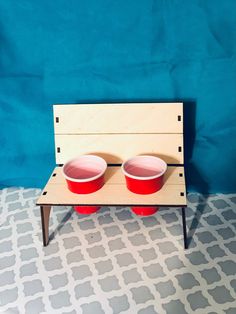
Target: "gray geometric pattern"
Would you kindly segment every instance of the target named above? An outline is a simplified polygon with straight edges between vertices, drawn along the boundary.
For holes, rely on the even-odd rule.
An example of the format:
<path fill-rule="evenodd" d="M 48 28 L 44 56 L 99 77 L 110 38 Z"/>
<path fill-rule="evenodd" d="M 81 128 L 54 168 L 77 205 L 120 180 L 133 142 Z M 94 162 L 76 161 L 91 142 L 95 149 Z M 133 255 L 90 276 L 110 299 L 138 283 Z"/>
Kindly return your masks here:
<path fill-rule="evenodd" d="M 40 212 L 39 207 L 35 206 L 35 201 L 40 193 L 39 189 L 8 188 L 0 191 L 1 208 L 0 213 L 0 313 L 9 314 L 35 314 L 39 313 L 58 314 L 110 314 L 114 313 L 145 314 L 163 313 L 172 314 L 199 313 L 236 314 L 236 194 L 221 194 L 205 196 L 191 192 L 188 197 L 189 202 L 186 210 L 187 224 L 191 241 L 188 251 L 183 249 L 182 230 L 180 208 L 161 208 L 154 216 L 139 217 L 132 213 L 128 207 L 104 207 L 97 213 L 89 216 L 79 215 L 69 207 L 54 207 L 51 213 L 50 230 L 53 234 L 49 247 L 42 247 Z"/>

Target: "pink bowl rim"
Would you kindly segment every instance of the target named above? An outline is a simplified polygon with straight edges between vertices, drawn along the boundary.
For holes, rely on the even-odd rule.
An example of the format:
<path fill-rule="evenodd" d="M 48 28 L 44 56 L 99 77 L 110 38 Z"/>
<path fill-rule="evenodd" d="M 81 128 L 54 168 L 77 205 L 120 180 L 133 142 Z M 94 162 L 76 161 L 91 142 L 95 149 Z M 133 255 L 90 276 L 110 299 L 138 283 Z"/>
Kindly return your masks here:
<path fill-rule="evenodd" d="M 73 182 L 84 183 L 92 181 L 97 179 L 104 175 L 105 172 L 107 168 L 107 164 L 105 160 L 101 157 L 96 155 L 92 155 L 86 154 L 88 155 L 81 155 L 69 160 L 63 165 L 62 170 L 63 176 L 68 180 Z M 102 172 L 101 172 L 97 175 L 89 178 L 83 179 L 77 179 L 70 177 L 65 174 L 65 167 L 69 165 L 70 163 L 79 159 L 80 158 L 87 158 L 87 157 L 98 160 L 98 161 L 102 163 L 104 168 Z"/>
<path fill-rule="evenodd" d="M 162 159 L 158 157 L 150 155 L 140 155 L 131 158 L 122 163 L 122 164 L 121 168 L 124 175 L 130 178 L 138 180 L 149 180 L 156 179 L 160 177 L 166 172 L 167 168 L 167 163 Z M 126 164 L 127 163 L 133 160 L 133 159 L 142 158 L 142 157 L 146 157 L 157 160 L 162 163 L 163 167 L 164 168 L 162 172 L 157 174 L 157 175 L 152 176 L 148 176 L 144 177 L 132 175 L 127 172 L 124 168 Z"/>

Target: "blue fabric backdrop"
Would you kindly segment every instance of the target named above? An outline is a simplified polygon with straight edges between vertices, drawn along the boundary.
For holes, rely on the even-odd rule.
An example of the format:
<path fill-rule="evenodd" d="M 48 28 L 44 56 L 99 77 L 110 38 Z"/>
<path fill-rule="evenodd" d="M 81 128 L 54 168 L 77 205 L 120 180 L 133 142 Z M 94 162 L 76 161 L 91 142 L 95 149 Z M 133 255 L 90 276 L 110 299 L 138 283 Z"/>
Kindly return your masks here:
<path fill-rule="evenodd" d="M 52 103 L 159 101 L 185 100 L 186 141 L 185 146 L 189 189 L 204 192 L 236 192 L 236 173 L 235 169 L 236 155 L 236 36 L 236 0 L 148 0 L 92 1 L 66 0 L 51 1 L 45 0 L 0 0 L 0 176 L 0 186 L 18 185 L 22 186 L 41 187 L 54 166 L 54 147 L 53 140 Z"/>

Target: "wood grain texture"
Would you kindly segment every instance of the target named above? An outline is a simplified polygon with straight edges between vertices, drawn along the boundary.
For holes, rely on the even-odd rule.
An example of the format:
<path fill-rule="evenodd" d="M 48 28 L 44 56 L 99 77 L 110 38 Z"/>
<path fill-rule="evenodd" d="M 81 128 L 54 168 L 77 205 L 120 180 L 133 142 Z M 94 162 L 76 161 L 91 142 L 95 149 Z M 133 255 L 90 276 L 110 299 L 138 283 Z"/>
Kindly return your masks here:
<path fill-rule="evenodd" d="M 74 194 L 68 190 L 65 180 L 58 179 L 61 174 L 61 169 L 56 168 L 53 172 L 56 176 L 52 175 L 44 189 L 44 190 L 37 202 L 38 205 L 50 204 L 53 205 L 91 205 L 95 204 L 110 205 L 154 205 L 186 206 L 186 194 L 184 181 L 184 177 L 180 177 L 176 174 L 183 173 L 184 175 L 184 168 L 178 169 L 179 167 L 169 169 L 166 175 L 165 183 L 162 189 L 155 193 L 147 195 L 139 195 L 131 192 L 127 189 L 123 179 L 122 180 L 119 167 L 111 167 L 107 173 L 105 185 L 98 191 L 94 193 L 84 195 Z M 184 196 L 180 194 L 184 192 Z"/>
<path fill-rule="evenodd" d="M 141 104 L 133 103 L 131 104 L 96 104 L 54 105 L 54 126 L 55 134 L 96 134 L 117 133 L 121 134 L 126 133 L 142 133 L 183 133 L 183 103 L 149 103 Z"/>
<path fill-rule="evenodd" d="M 107 162 L 113 164 L 121 163 L 127 159 L 137 155 L 155 155 L 163 159 L 169 164 L 184 164 L 183 143 L 183 134 L 100 134 L 96 135 L 55 135 L 56 164 L 63 164 L 69 160 L 79 155 L 86 154 L 95 154 L 104 158 Z M 179 147 L 181 147 L 181 151 L 179 151 Z"/>

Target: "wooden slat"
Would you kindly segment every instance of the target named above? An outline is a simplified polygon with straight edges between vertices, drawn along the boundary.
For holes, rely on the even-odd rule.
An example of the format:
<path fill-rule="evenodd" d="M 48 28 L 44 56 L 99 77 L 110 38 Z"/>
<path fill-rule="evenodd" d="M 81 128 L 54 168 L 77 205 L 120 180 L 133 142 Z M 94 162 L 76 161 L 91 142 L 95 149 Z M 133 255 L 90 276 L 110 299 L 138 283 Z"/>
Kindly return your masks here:
<path fill-rule="evenodd" d="M 47 204 L 56 205 L 127 205 L 157 205 L 184 206 L 186 205 L 185 186 L 183 185 L 164 185 L 162 189 L 155 193 L 147 195 L 141 195 L 135 194 L 131 192 L 127 189 L 125 185 L 121 184 L 114 185 L 114 184 L 105 185 L 98 191 L 90 194 L 86 194 L 82 195 L 72 193 L 66 188 L 64 184 L 58 184 L 56 185 L 49 185 L 45 187 L 44 192 L 47 192 L 46 195 L 42 195 L 37 202 L 37 205 Z M 180 193 L 184 193 L 183 197 Z"/>
<path fill-rule="evenodd" d="M 185 180 L 184 167 L 177 167 L 169 166 L 165 174 L 164 179 L 164 183 L 166 184 L 179 185 L 183 185 L 185 184 Z M 105 176 L 105 177 L 106 184 L 125 184 L 125 178 L 122 172 L 121 167 L 115 167 L 109 166 L 106 171 Z M 56 167 L 52 173 L 51 177 L 50 178 L 50 184 L 63 184 L 65 183 L 65 179 L 62 174 L 62 167 Z"/>
<path fill-rule="evenodd" d="M 184 160 L 183 153 L 183 134 L 102 134 L 98 135 L 55 135 L 56 164 L 63 164 L 70 159 L 83 154 L 95 154 L 104 158 L 109 163 L 121 163 L 125 160 L 134 156 L 142 154 L 148 154 L 155 155 L 165 160 L 169 164 L 183 164 Z"/>
<path fill-rule="evenodd" d="M 133 103 L 131 104 L 96 104 L 54 105 L 54 124 L 55 134 L 82 134 L 127 133 L 183 133 L 183 103 L 149 103 L 137 104 Z"/>
<path fill-rule="evenodd" d="M 112 205 L 155 205 L 186 206 L 186 196 L 184 175 L 184 171 L 183 167 L 169 167 L 165 177 L 165 183 L 162 189 L 156 193 L 148 195 L 140 195 L 130 192 L 126 187 L 123 176 L 119 167 L 108 167 L 105 180 L 106 182 L 102 189 L 94 193 L 83 195 L 74 194 L 67 189 L 67 186 L 61 172 L 61 168 L 57 167 L 54 171 L 48 183 L 44 189 L 37 203 L 39 205 L 51 204 L 52 205 L 89 205 L 93 204 Z M 182 173 L 183 177 L 178 176 Z M 53 176 L 54 173 L 57 176 Z M 184 195 L 180 194 L 184 193 Z"/>

